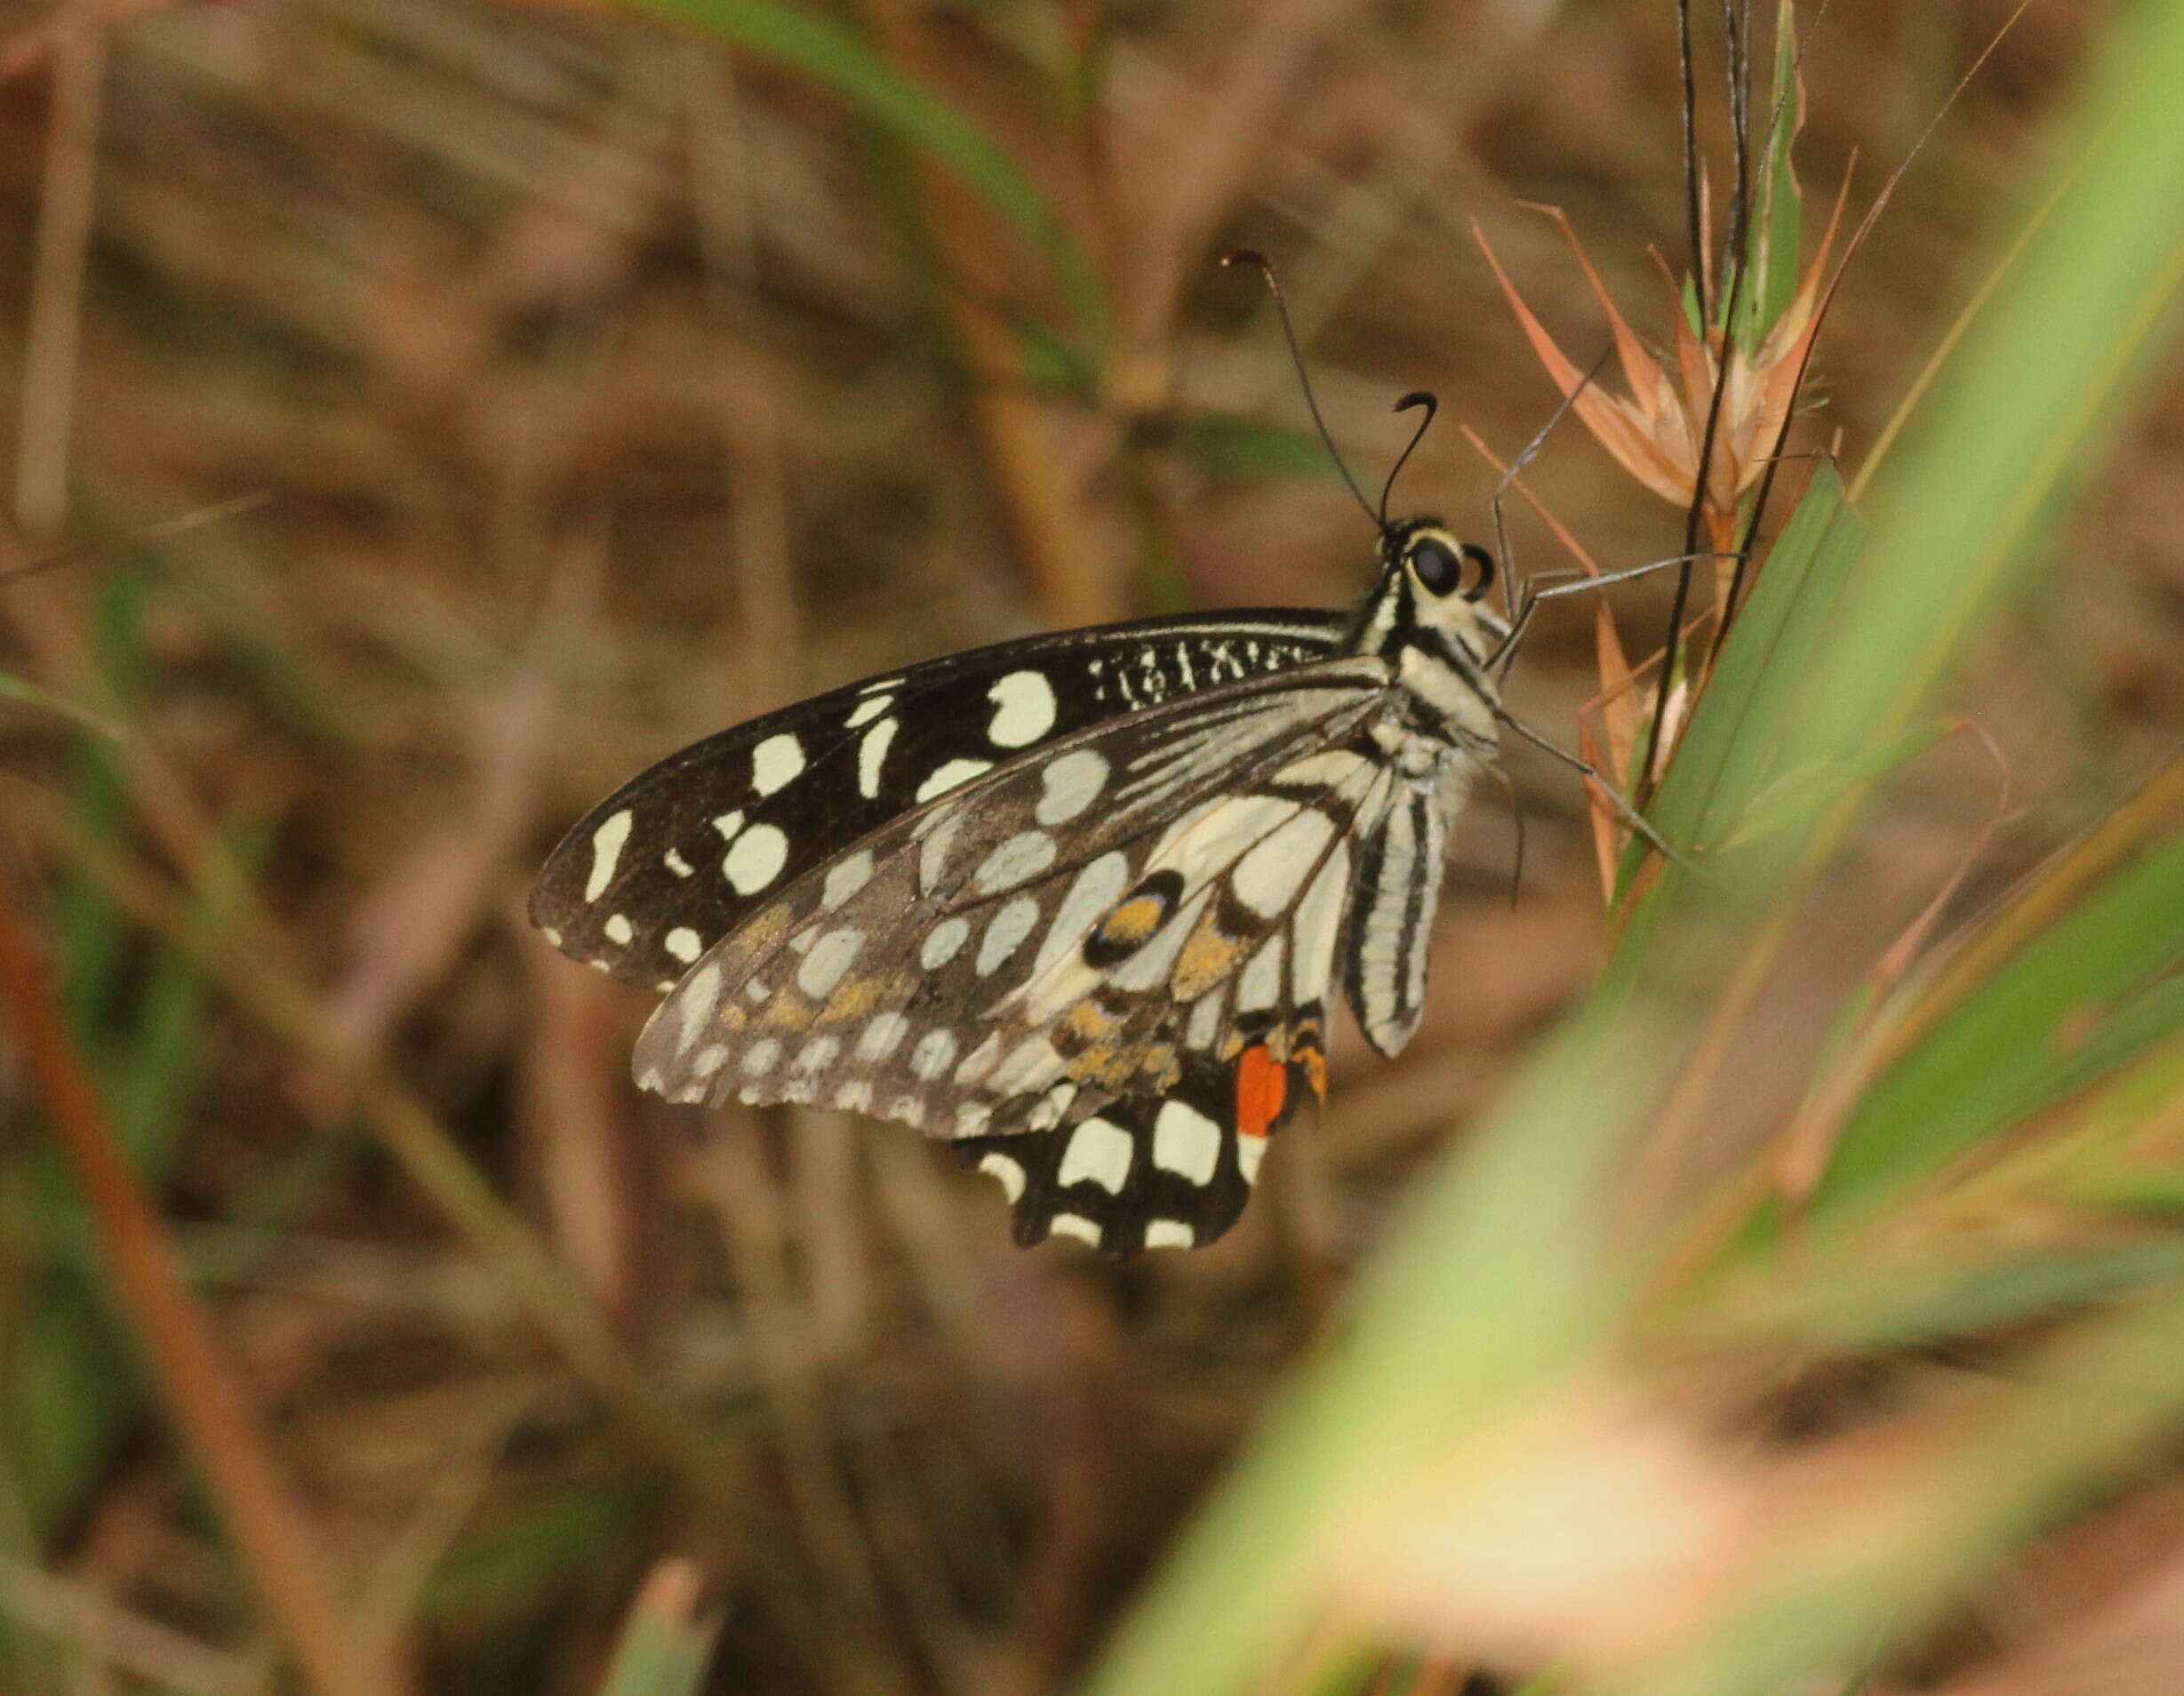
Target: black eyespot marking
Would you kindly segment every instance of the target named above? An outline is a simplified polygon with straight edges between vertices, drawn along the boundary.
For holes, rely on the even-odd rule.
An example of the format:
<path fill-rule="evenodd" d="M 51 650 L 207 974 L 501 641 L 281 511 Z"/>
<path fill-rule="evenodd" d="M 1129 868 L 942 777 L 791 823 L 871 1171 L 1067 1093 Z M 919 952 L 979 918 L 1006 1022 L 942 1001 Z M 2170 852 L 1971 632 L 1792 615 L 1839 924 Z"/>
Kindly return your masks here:
<path fill-rule="evenodd" d="M 1173 911 L 1182 894 L 1184 881 L 1180 870 L 1165 868 L 1143 880 L 1108 911 L 1096 930 L 1085 940 L 1082 952 L 1086 964 L 1101 971 L 1124 960 L 1151 938 Z"/>

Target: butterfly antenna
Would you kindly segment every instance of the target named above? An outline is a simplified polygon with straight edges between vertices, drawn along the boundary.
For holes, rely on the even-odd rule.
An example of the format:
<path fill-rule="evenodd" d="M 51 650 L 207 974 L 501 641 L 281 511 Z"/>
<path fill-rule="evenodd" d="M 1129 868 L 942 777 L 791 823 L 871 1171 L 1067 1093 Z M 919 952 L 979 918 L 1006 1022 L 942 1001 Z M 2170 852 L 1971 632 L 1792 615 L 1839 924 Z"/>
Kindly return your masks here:
<path fill-rule="evenodd" d="M 1378 524 L 1385 525 L 1343 460 L 1318 405 L 1276 267 L 1268 257 L 1254 249 L 1238 249 L 1223 257 L 1223 267 L 1247 265 L 1258 269 L 1269 289 L 1312 420 L 1340 476 L 1364 511 Z M 1408 405 L 1413 397 L 1406 397 L 1402 405 Z"/>
<path fill-rule="evenodd" d="M 1437 414 L 1438 402 L 1435 395 L 1426 391 L 1412 391 L 1397 401 L 1393 410 L 1398 413 L 1420 408 L 1424 408 L 1425 416 L 1418 424 L 1412 438 L 1391 468 L 1384 484 L 1378 508 L 1378 522 L 1383 532 L 1389 527 L 1388 505 L 1394 484 L 1407 461 L 1418 446 Z"/>
<path fill-rule="evenodd" d="M 1532 596 L 1529 581 L 1521 580 L 1506 524 L 1506 497 L 1512 485 L 1542 449 L 1550 435 L 1599 376 L 1614 349 L 1612 342 L 1604 347 L 1577 384 L 1565 394 L 1546 420 L 1504 471 L 1497 483 L 1490 505 L 1498 550 L 1505 574 L 1505 601 L 1514 616 L 1522 616 L 1522 604 Z"/>

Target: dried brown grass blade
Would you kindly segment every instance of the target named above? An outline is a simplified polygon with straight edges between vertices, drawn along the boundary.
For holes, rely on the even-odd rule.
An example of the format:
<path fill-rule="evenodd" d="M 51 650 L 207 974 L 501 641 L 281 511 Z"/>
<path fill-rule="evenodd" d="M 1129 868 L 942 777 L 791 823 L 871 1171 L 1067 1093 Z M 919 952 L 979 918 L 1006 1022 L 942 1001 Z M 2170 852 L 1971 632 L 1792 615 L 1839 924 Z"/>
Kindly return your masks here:
<path fill-rule="evenodd" d="M 503 1201 L 422 1102 L 375 1057 L 356 1051 L 335 1027 L 311 990 L 257 945 L 256 937 L 213 939 L 187 916 L 175 891 L 111 848 L 50 817 L 36 820 L 113 901 L 204 970 L 252 1018 L 333 1079 L 393 1156 L 552 1342 L 572 1373 L 592 1390 L 644 1451 L 679 1470 L 684 1487 L 712 1501 L 724 1489 L 716 1458 L 674 1418 L 598 1312 L 518 1213 Z"/>
<path fill-rule="evenodd" d="M 305 1516 L 284 1481 L 258 1410 L 217 1339 L 210 1316 L 183 1279 L 164 1227 L 122 1153 L 87 1065 L 69 1036 L 5 884 L 0 884 L 0 1004 L 88 1206 L 107 1273 L 146 1356 L 164 1404 L 202 1468 L 249 1582 L 320 1696 L 389 1696 L 399 1688 L 392 1668 L 374 1658 L 349 1630 Z"/>
<path fill-rule="evenodd" d="M 1010 273 L 1010 263 L 975 200 L 961 184 L 918 159 L 910 172 L 947 279 L 948 323 L 971 382 L 972 417 L 993 487 L 1022 557 L 1042 613 L 1060 626 L 1096 623 L 1116 616 L 1116 584 L 1098 540 L 1083 485 L 1073 476 L 1047 407 L 1022 389 L 1013 329 L 978 290 L 959 285 L 968 280 Z M 933 90 L 947 86 L 927 18 L 902 0 L 870 0 L 866 9 L 880 47 L 916 82 Z"/>
<path fill-rule="evenodd" d="M 1612 901 L 1615 885 L 1618 853 L 1618 818 L 1605 796 L 1598 793 L 1596 786 L 1588 785 L 1585 790 L 1590 829 L 1597 870 L 1604 900 Z M 1604 758 L 1600 740 L 1589 724 L 1580 720 L 1578 725 L 1580 756 L 1596 768 L 1603 767 Z"/>
<path fill-rule="evenodd" d="M 14 500 L 17 519 L 30 532 L 45 534 L 57 527 L 66 511 L 84 281 L 93 218 L 98 144 L 108 47 L 107 26 L 87 7 L 68 4 L 55 23 L 52 112 L 48 131 L 30 305 L 24 349 Z"/>
<path fill-rule="evenodd" d="M 1551 334 L 1524 301 L 1476 224 L 1474 234 L 1534 351 L 1561 394 L 1571 402 L 1580 419 L 1605 449 L 1636 479 L 1664 499 L 1681 503 L 1689 481 L 1634 415 L 1636 409 L 1621 406 L 1585 380 L 1585 373 L 1564 355 Z"/>

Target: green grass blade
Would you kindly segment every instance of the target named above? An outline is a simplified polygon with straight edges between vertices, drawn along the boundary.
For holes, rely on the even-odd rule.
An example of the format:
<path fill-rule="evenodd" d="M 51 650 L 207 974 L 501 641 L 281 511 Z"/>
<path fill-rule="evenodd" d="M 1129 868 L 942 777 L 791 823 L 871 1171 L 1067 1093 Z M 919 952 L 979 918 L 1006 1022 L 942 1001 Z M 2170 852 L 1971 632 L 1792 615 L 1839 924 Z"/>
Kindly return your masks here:
<path fill-rule="evenodd" d="M 1164 1581 L 1124 1628 L 1089 1688 L 1093 1696 L 1162 1696 L 1183 1689 L 1207 1696 L 1244 1688 L 1267 1656 L 1310 1621 L 1309 1596 L 1324 1566 L 1325 1534 L 1358 1501 L 1398 1487 L 1405 1468 L 1425 1450 L 1444 1447 L 1572 1369 L 1600 1339 L 1624 1292 L 1602 1265 L 1594 1228 L 1613 1159 L 1646 1092 L 1648 1045 L 1588 1026 L 1565 1037 L 1470 1148 L 1439 1172 L 1361 1289 L 1357 1322 L 1342 1344 L 1304 1377 L 1234 1478 L 1179 1548 Z"/>
<path fill-rule="evenodd" d="M 700 1616 L 696 1607 L 694 1571 L 672 1562 L 656 1572 L 632 1609 L 599 1690 L 599 1696 L 697 1696 L 719 1628 L 719 1619 Z"/>
<path fill-rule="evenodd" d="M 4 670 L 0 670 L 0 699 L 59 716 L 85 730 L 109 740 L 119 740 L 126 734 L 120 724 L 92 708 Z"/>
<path fill-rule="evenodd" d="M 1791 155 L 1802 119 L 1802 94 L 1797 68 L 1797 38 L 1794 9 L 1787 0 L 1777 8 L 1774 62 L 1765 107 L 1755 116 L 1770 121 L 1760 157 L 1752 234 L 1755 281 L 1748 297 L 1739 343 L 1748 349 L 1764 340 L 1797 291 L 1801 260 L 1802 203 Z"/>
<path fill-rule="evenodd" d="M 1812 1203 L 1819 1212 L 1926 1172 L 2118 1067 L 2184 1026 L 2184 980 L 2148 982 L 2184 964 L 2184 843 L 2176 841 L 2127 868 L 2004 965 L 1873 1084 L 1846 1125 Z"/>
<path fill-rule="evenodd" d="M 1612 1000 L 1630 995 L 1654 965 L 1652 940 L 1661 926 L 1708 902 L 1727 902 L 1733 892 L 1770 885 L 1769 868 L 1799 845 L 1803 834 L 1785 828 L 1756 834 L 1747 826 L 1788 784 L 1854 789 L 1860 759 L 1810 764 L 1792 775 L 1782 754 L 1799 683 L 1839 620 L 1839 610 L 1864 532 L 1831 465 L 1822 464 L 1770 552 L 1649 811 L 1660 833 L 1692 854 L 1696 864 L 1664 863 L 1652 888 L 1637 902 L 1604 977 L 1602 992 Z"/>
<path fill-rule="evenodd" d="M 1840 1233 L 1837 1241 L 1803 1239 L 1798 1254 L 1782 1257 L 1750 1276 L 1732 1278 L 1678 1316 L 1678 1340 L 1690 1346 L 1788 1345 L 1801 1351 L 1852 1354 L 1916 1347 L 1965 1338 L 2073 1308 L 2127 1296 L 2184 1276 L 2184 1243 L 2160 1237 L 2116 1246 L 2049 1253 L 2013 1252 L 1983 1241 L 1963 1244 L 1956 1253 L 1873 1252 L 1861 1239 Z"/>

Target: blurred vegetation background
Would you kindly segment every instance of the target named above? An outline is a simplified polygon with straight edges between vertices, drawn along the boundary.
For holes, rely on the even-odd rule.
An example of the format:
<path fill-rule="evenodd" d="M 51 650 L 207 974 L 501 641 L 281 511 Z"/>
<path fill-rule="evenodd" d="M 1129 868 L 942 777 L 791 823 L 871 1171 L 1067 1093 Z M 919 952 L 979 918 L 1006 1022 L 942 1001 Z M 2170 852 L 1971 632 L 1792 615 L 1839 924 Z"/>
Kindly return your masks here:
<path fill-rule="evenodd" d="M 520 920 L 529 875 L 567 823 L 635 770 L 724 724 L 864 673 L 1034 629 L 1185 606 L 1344 603 L 1368 581 L 1372 538 L 1318 448 L 1263 291 L 1213 260 L 1246 244 L 1282 263 L 1323 404 L 1368 484 L 1402 446 L 1405 389 L 1444 403 L 1396 498 L 1486 540 L 1494 481 L 1559 399 L 1480 244 L 1582 368 L 1607 326 L 1555 207 L 1644 342 L 1669 345 L 1688 260 L 1676 12 L 1636 0 L 1094 4 L 472 4 L 446 0 L 81 0 L 14 10 L 0 39 L 0 334 L 11 521 L 0 547 L 6 1080 L 0 1140 L 0 1689 L 51 1692 L 1046 1692 L 1089 1675 L 1132 1598 L 1153 1596 L 1098 1676 L 1109 1689 L 2129 1695 L 2184 1689 L 2184 1283 L 2178 733 L 2184 722 L 2184 419 L 2165 329 L 2180 195 L 2176 106 L 2173 8 L 1840 0 L 1800 15 L 1804 255 L 1847 182 L 1846 230 L 1902 175 L 1833 294 L 1769 530 L 1794 522 L 1696 714 L 1655 809 L 1700 864 L 1617 886 L 1576 780 L 1521 746 L 1505 762 L 1530 827 L 1514 901 L 1511 805 L 1488 789 L 1459 832 L 1425 1029 L 1394 1065 L 1341 1031 L 1324 1122 L 1284 1134 L 1245 1222 L 1212 1250 L 1125 1266 L 1010 1245 L 1000 1196 L 900 1128 L 802 1109 L 698 1116 L 635 1094 L 626 1060 L 646 1004 L 550 951 Z M 1568 420 L 1528 468 L 1511 540 L 1533 571 L 1566 566 L 1557 526 L 1608 570 L 1677 553 L 1685 521 Z M 1615 754 L 1593 610 L 1544 612 L 1511 693 L 1529 723 Z M 1964 386 L 1935 389 L 1948 430 L 1891 454 L 1863 565 L 1840 491 L 1966 325 Z M 1720 14 L 1700 13 L 1699 118 L 1718 220 L 1732 164 Z M 1667 576 L 1608 597 L 1633 662 L 1661 647 Z M 1161 1557 L 1252 1430 L 1269 1433 L 1164 1580 Z M 1775 20 L 1756 19 L 1763 106 Z"/>

